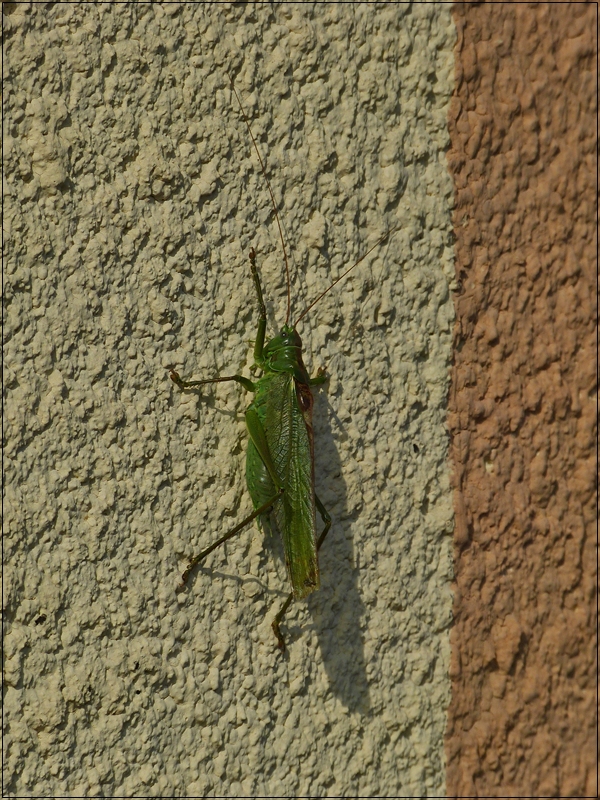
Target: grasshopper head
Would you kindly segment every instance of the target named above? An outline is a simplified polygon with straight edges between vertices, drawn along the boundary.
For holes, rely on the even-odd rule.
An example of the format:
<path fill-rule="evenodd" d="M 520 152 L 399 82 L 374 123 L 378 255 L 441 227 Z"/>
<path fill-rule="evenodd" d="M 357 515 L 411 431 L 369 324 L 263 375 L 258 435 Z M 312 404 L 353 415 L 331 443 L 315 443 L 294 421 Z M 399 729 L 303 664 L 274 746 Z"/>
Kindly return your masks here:
<path fill-rule="evenodd" d="M 263 354 L 270 370 L 274 372 L 287 372 L 293 375 L 298 382 L 307 384 L 309 379 L 302 358 L 302 341 L 294 327 L 284 325 L 279 335 L 270 340 L 265 346 Z"/>

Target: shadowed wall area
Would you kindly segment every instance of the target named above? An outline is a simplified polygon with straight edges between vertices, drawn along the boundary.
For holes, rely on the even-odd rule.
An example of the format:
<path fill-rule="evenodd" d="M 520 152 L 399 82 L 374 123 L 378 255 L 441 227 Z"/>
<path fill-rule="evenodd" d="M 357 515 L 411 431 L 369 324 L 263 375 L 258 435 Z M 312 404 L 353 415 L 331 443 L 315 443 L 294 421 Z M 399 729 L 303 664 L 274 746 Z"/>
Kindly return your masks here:
<path fill-rule="evenodd" d="M 452 672 L 453 691 L 447 735 L 447 796 L 596 796 L 595 613 L 595 324 L 596 34 L 597 8 L 594 4 L 478 4 L 456 4 L 453 13 L 458 36 L 455 52 L 456 86 L 450 113 L 450 169 L 454 176 L 457 277 L 455 349 L 450 406 L 456 518 L 456 585 Z"/>

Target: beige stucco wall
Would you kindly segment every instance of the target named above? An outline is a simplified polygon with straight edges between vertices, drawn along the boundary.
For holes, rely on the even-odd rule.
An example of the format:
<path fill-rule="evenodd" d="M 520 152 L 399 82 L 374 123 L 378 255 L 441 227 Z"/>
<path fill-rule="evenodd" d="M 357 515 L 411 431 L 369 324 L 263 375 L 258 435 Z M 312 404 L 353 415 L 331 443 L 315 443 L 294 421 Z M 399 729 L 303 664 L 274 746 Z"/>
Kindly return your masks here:
<path fill-rule="evenodd" d="M 451 353 L 452 187 L 446 162 L 448 102 L 452 91 L 454 30 L 448 5 L 45 4 L 5 4 L 5 520 L 5 789 L 40 796 L 438 795 L 444 792 L 444 732 L 448 702 L 452 511 L 445 409 Z M 325 365 L 332 378 L 316 402 L 317 487 L 334 520 L 321 558 L 322 589 L 287 617 L 288 655 L 281 658 L 269 629 L 273 608 L 287 592 L 282 564 L 253 527 L 212 557 L 180 595 L 176 590 L 186 559 L 241 519 L 250 507 L 243 483 L 245 397 L 231 384 L 200 396 L 182 396 L 168 379 L 168 367 L 201 377 L 249 369 L 256 314 L 246 252 L 257 247 L 272 329 L 282 323 L 282 261 L 266 187 L 229 87 L 228 73 L 234 78 L 260 142 L 293 255 L 293 298 L 297 311 L 395 223 L 402 228 L 316 309 L 301 329 L 310 369 Z"/>

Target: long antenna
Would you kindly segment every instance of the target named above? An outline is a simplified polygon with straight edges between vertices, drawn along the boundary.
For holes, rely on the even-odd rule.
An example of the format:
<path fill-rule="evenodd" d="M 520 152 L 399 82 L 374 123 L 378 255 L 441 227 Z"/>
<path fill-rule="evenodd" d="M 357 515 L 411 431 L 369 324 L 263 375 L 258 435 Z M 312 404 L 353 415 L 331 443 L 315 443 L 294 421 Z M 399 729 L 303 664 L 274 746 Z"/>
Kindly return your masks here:
<path fill-rule="evenodd" d="M 294 323 L 294 328 L 319 301 L 328 293 L 374 250 L 389 237 L 399 230 L 401 226 L 399 225 L 390 230 L 385 234 L 365 253 L 350 267 L 341 275 L 306 308 Z"/>
<path fill-rule="evenodd" d="M 291 312 L 291 302 L 290 273 L 288 260 L 282 228 L 280 221 L 274 196 L 266 171 L 257 143 L 251 129 L 249 121 L 244 109 L 240 98 L 230 75 L 229 77 L 232 89 L 235 95 L 251 138 L 260 163 L 272 202 L 281 241 L 284 256 L 286 273 L 287 295 L 287 302 L 286 325 L 289 325 L 289 321 Z"/>

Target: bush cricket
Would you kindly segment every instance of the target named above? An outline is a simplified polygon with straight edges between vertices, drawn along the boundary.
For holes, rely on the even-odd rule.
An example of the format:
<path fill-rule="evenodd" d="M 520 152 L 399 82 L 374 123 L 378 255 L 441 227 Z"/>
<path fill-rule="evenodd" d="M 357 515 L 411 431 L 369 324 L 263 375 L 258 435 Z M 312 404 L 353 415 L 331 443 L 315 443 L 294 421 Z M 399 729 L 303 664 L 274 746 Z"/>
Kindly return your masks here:
<path fill-rule="evenodd" d="M 274 196 L 259 149 L 237 91 L 232 80 L 231 85 L 255 149 L 272 202 L 284 256 L 287 291 L 287 308 L 286 321 L 279 334 L 265 343 L 267 318 L 254 247 L 249 252 L 250 268 L 258 302 L 259 316 L 254 348 L 254 362 L 263 374 L 253 381 L 238 374 L 201 380 L 184 380 L 172 369 L 170 378 L 182 390 L 233 380 L 254 395 L 245 415 L 249 437 L 246 460 L 246 480 L 254 511 L 231 530 L 193 558 L 183 574 L 181 586 L 185 585 L 192 570 L 210 554 L 256 519 L 260 528 L 270 530 L 273 521 L 283 540 L 286 568 L 292 590 L 273 620 L 272 627 L 281 651 L 286 650 L 280 624 L 293 599 L 301 599 L 319 588 L 318 552 L 331 527 L 331 518 L 315 492 L 312 414 L 313 401 L 311 387 L 326 382 L 324 370 L 320 368 L 314 378 L 310 378 L 302 360 L 302 342 L 297 330 L 298 324 L 316 304 L 373 251 L 399 228 L 394 227 L 378 240 L 361 258 L 345 271 L 290 324 L 291 312 L 290 270 L 282 228 Z M 317 509 L 323 523 L 323 530 L 317 536 L 316 519 Z"/>

